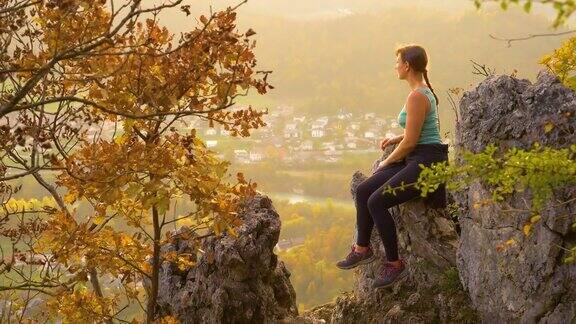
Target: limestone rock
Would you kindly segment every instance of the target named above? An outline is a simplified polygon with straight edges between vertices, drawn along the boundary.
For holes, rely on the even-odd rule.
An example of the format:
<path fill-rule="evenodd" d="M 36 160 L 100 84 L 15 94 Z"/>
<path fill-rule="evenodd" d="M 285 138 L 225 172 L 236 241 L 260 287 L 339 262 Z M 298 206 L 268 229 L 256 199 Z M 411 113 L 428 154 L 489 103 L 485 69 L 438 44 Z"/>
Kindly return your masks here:
<path fill-rule="evenodd" d="M 576 321 L 576 266 L 562 264 L 564 252 L 559 246 L 573 246 L 576 242 L 576 234 L 567 230 L 574 219 L 575 202 L 559 206 L 551 206 L 558 200 L 565 201 L 576 196 L 576 188 L 563 188 L 554 192 L 554 197 L 541 214 L 542 218 L 530 236 L 526 237 L 521 232 L 523 223 L 530 214 L 503 212 L 501 207 L 527 209 L 526 202 L 530 200 L 530 191 L 515 194 L 502 204 L 482 207 L 478 209 L 470 208 L 475 201 L 490 197 L 489 191 L 483 184 L 475 182 L 455 196 L 461 212 L 459 219 L 461 234 L 457 254 L 457 264 L 462 281 L 484 322 L 569 323 Z M 505 75 L 490 76 L 476 87 L 464 94 L 459 106 L 461 121 L 457 128 L 457 147 L 475 152 L 483 150 L 488 143 L 494 142 L 505 148 L 513 146 L 528 149 L 536 141 L 544 145 L 560 148 L 576 143 L 576 93 L 562 85 L 556 77 L 547 71 L 541 71 L 535 84 Z M 513 237 L 520 239 L 518 244 L 501 252 L 496 251 L 496 245 Z M 555 125 L 548 133 L 543 129 L 547 121 Z"/>
<path fill-rule="evenodd" d="M 159 303 L 164 312 L 174 314 L 184 323 L 272 323 L 285 318 L 294 317 L 298 315 L 295 299 L 295 292 L 289 280 L 290 274 L 282 262 L 278 261 L 273 249 L 279 238 L 280 220 L 268 197 L 259 195 L 245 203 L 239 214 L 244 223 L 236 229 L 239 237 L 225 236 L 221 238 L 211 237 L 203 240 L 201 249 L 205 252 L 196 266 L 181 272 L 176 265 L 165 263 L 161 271 Z M 181 240 L 167 247 L 165 251 L 175 251 L 179 253 L 190 253 L 189 241 Z"/>

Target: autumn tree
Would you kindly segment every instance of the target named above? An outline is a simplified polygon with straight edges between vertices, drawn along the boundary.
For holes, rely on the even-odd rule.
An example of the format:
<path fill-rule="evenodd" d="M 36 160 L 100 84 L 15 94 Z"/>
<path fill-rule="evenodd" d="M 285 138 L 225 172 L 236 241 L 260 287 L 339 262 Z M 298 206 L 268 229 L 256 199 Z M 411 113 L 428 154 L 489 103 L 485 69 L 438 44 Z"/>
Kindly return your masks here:
<path fill-rule="evenodd" d="M 159 24 L 158 15 L 166 9 L 179 8 L 182 15 L 190 15 L 190 5 L 174 0 L 147 7 L 143 1 L 25 0 L 0 0 L 0 155 L 0 223 L 2 259 L 0 263 L 1 289 L 10 306 L 2 311 L 3 320 L 30 318 L 45 320 L 61 318 L 70 322 L 125 320 L 122 311 L 137 304 L 145 315 L 133 320 L 160 321 L 157 306 L 159 270 L 163 262 L 174 262 L 183 267 L 193 266 L 198 255 L 178 256 L 162 252 L 162 246 L 173 239 L 166 226 L 186 218 L 192 225 L 177 233 L 198 247 L 201 238 L 226 232 L 235 235 L 233 227 L 239 224 L 236 211 L 242 200 L 253 195 L 256 184 L 248 181 L 238 172 L 235 185 L 225 180 L 229 163 L 218 159 L 187 126 L 192 118 L 200 118 L 211 125 L 220 124 L 234 136 L 249 136 L 251 130 L 265 125 L 261 118 L 265 112 L 235 105 L 235 99 L 253 89 L 262 94 L 272 87 L 267 82 L 268 72 L 257 71 L 252 30 L 240 33 L 235 24 L 238 6 L 199 17 L 197 27 L 177 37 Z M 47 193 L 43 199 L 16 199 L 27 191 L 18 181 L 32 177 Z M 179 197 L 194 201 L 194 209 L 173 217 L 167 212 Z"/>

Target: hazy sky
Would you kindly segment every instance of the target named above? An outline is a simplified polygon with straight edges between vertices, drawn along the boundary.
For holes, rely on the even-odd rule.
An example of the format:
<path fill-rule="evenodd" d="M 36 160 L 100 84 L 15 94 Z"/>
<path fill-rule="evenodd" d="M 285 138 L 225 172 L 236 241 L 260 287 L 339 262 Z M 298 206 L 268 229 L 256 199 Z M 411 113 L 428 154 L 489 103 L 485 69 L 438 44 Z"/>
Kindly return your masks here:
<path fill-rule="evenodd" d="M 266 14 L 301 19 L 310 19 L 333 18 L 348 14 L 382 11 L 398 6 L 409 7 L 419 10 L 431 10 L 453 14 L 457 14 L 465 10 L 475 9 L 472 0 L 358 0 L 250 0 L 242 6 L 240 12 L 250 14 Z M 240 0 L 216 0 L 206 1 L 194 0 L 189 2 L 196 13 L 207 12 L 211 6 L 215 9 L 220 9 L 238 4 Z M 541 14 L 553 19 L 556 12 L 548 5 L 533 4 L 532 14 Z M 498 4 L 484 4 L 483 11 L 498 7 Z M 576 18 L 570 18 L 569 24 L 573 25 Z M 511 8 L 516 7 L 511 4 Z"/>

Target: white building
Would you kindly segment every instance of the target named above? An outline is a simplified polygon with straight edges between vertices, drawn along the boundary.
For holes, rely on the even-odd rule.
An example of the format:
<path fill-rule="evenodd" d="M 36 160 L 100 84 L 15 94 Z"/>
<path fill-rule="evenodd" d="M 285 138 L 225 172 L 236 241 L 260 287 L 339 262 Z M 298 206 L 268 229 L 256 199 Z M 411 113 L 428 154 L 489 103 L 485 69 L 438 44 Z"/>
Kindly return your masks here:
<path fill-rule="evenodd" d="M 300 131 L 298 131 L 296 123 L 289 123 L 285 125 L 284 132 L 284 137 L 287 138 L 299 138 L 300 136 Z"/>
<path fill-rule="evenodd" d="M 321 117 L 312 122 L 311 128 L 312 126 L 313 130 L 315 128 L 323 128 L 328 124 L 329 118 L 326 116 L 322 116 L 324 117 Z"/>
<path fill-rule="evenodd" d="M 311 135 L 313 136 L 311 137 L 317 138 L 324 137 L 325 133 L 325 131 L 324 130 L 320 128 L 315 128 L 317 129 L 312 129 Z"/>
<path fill-rule="evenodd" d="M 374 132 L 370 131 L 366 131 L 365 133 L 364 131 L 364 138 L 373 139 L 377 136 L 376 135 Z"/>
<path fill-rule="evenodd" d="M 242 149 L 237 149 L 239 150 L 234 150 L 234 156 L 238 159 L 249 159 L 249 154 L 246 150 Z"/>
<path fill-rule="evenodd" d="M 217 140 L 206 140 L 206 147 L 209 148 L 217 146 L 218 142 Z"/>
<path fill-rule="evenodd" d="M 376 116 L 376 114 L 374 113 L 367 113 L 364 115 L 364 119 L 367 120 L 371 120 L 375 118 Z"/>
<path fill-rule="evenodd" d="M 250 151 L 249 156 L 250 161 L 256 162 L 261 161 L 263 160 L 264 156 L 261 152 L 254 151 Z"/>
<path fill-rule="evenodd" d="M 302 142 L 300 149 L 302 150 L 306 150 L 308 151 L 313 150 L 313 142 L 309 140 Z"/>
<path fill-rule="evenodd" d="M 396 136 L 395 134 L 391 132 L 387 132 L 384 137 L 389 138 L 395 137 Z"/>

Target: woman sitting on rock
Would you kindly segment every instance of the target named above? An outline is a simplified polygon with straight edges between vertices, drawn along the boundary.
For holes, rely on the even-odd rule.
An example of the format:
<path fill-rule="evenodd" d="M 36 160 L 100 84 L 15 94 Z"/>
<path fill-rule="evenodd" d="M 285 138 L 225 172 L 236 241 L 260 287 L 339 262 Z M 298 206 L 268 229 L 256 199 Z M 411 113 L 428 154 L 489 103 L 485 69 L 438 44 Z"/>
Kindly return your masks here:
<path fill-rule="evenodd" d="M 404 134 L 391 138 L 385 138 L 380 144 L 382 151 L 390 144 L 398 144 L 392 152 L 378 166 L 371 176 L 358 185 L 356 193 L 357 227 L 357 237 L 351 251 L 344 260 L 338 262 L 337 266 L 342 269 L 349 269 L 374 261 L 375 256 L 370 246 L 370 236 L 375 223 L 385 249 L 387 261 L 384 261 L 384 267 L 374 282 L 373 288 L 387 287 L 407 275 L 407 270 L 404 260 L 399 258 L 396 228 L 394 219 L 387 209 L 420 196 L 420 191 L 411 185 L 416 182 L 421 171 L 419 164 L 430 166 L 433 162 L 448 161 L 448 145 L 442 143 L 439 132 L 439 124 L 437 110 L 438 99 L 429 82 L 426 69 L 428 61 L 426 51 L 419 45 L 408 45 L 396 49 L 396 63 L 395 68 L 399 79 L 406 80 L 411 90 L 404 106 L 398 116 L 398 122 L 404 129 Z M 388 186 L 397 188 L 393 192 L 384 192 Z"/>

